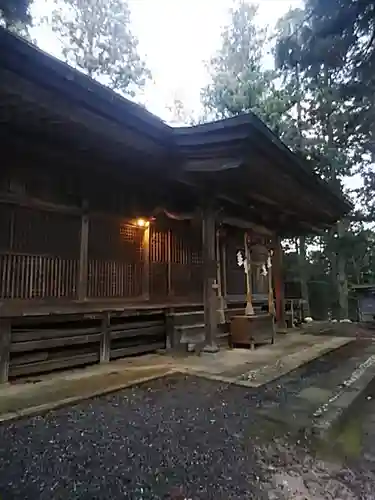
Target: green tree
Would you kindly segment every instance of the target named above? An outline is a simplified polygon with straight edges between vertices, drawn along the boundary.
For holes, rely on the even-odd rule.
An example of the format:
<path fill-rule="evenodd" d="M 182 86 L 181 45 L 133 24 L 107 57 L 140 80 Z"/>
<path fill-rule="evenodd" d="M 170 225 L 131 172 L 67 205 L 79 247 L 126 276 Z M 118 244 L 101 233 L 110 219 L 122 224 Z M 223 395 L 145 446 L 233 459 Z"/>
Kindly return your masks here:
<path fill-rule="evenodd" d="M 283 139 L 289 146 L 293 150 L 300 156 L 305 157 L 304 114 L 303 102 L 306 98 L 306 78 L 301 69 L 301 60 L 304 48 L 304 11 L 301 9 L 295 9 L 289 11 L 284 17 L 279 20 L 276 27 L 277 29 L 275 49 L 275 66 L 282 71 L 283 83 L 291 98 L 293 106 L 289 111 L 289 123 L 288 132 L 284 134 Z M 301 286 L 301 293 L 305 306 L 305 315 L 310 317 L 310 306 L 308 286 L 306 251 L 306 239 L 303 234 L 296 243 L 299 266 L 299 279 Z"/>
<path fill-rule="evenodd" d="M 8 28 L 16 26 L 20 24 L 25 25 L 29 24 L 31 20 L 28 10 L 29 8 L 30 0 L 0 0 L 0 19 L 4 25 Z"/>
<path fill-rule="evenodd" d="M 364 185 L 359 194 L 359 198 L 363 204 L 362 210 L 367 218 L 375 220 L 375 212 L 374 195 L 375 185 L 372 165 L 374 160 L 375 144 L 373 121 L 375 102 L 375 8 L 374 2 L 354 0 L 306 0 L 306 15 L 309 19 L 312 28 L 308 42 L 310 52 L 315 60 L 315 64 L 330 65 L 334 62 L 341 74 L 339 85 L 340 92 L 347 102 L 348 112 L 342 115 L 341 127 L 350 138 L 346 148 L 352 156 L 356 148 L 357 160 L 357 169 L 363 177 Z M 324 44 L 324 50 L 320 49 Z"/>
<path fill-rule="evenodd" d="M 353 111 L 357 111 L 352 118 L 359 125 L 358 134 L 363 133 L 372 135 L 373 131 L 369 129 L 368 110 L 374 106 L 375 72 L 375 6 L 372 1 L 349 0 L 306 0 L 306 11 L 313 27 L 309 45 L 313 48 L 323 40 L 327 45 L 333 40 L 340 40 L 341 57 L 337 62 L 345 67 L 345 79 L 342 83 L 347 96 L 353 99 Z M 332 56 L 333 47 L 326 52 L 318 54 L 320 59 L 326 61 Z"/>
<path fill-rule="evenodd" d="M 221 47 L 216 54 L 209 62 L 207 66 L 212 81 L 201 92 L 202 101 L 207 117 L 218 118 L 228 117 L 251 111 L 255 113 L 276 132 L 280 134 L 284 129 L 283 116 L 290 103 L 287 93 L 276 87 L 276 72 L 272 70 L 264 70 L 262 62 L 262 58 L 267 49 L 268 40 L 266 30 L 259 28 L 256 24 L 257 8 L 249 3 L 239 0 L 231 11 L 231 23 L 222 31 Z"/>
<path fill-rule="evenodd" d="M 336 191 L 343 191 L 343 180 L 353 174 L 362 159 L 362 149 L 355 137 L 355 130 L 349 125 L 352 102 L 342 90 L 346 75 L 346 67 L 343 61 L 346 49 L 346 44 L 338 34 L 332 34 L 325 36 L 320 36 L 319 25 L 310 12 L 307 12 L 295 30 L 303 40 L 301 47 L 299 64 L 304 76 L 306 90 L 305 99 L 305 125 L 308 129 L 308 140 L 304 141 L 309 156 L 313 159 L 317 172 L 328 181 Z M 329 252 L 330 272 L 333 287 L 337 292 L 337 300 L 340 318 L 346 318 L 348 314 L 348 296 L 347 261 L 344 249 L 344 240 L 345 234 L 349 229 L 349 221 L 340 221 L 332 231 L 325 235 L 324 251 Z"/>
<path fill-rule="evenodd" d="M 193 125 L 197 123 L 196 117 L 194 116 L 193 111 L 186 106 L 184 102 L 184 96 L 180 92 L 176 91 L 172 99 L 171 104 L 166 107 L 170 114 L 170 122 L 175 125 Z"/>
<path fill-rule="evenodd" d="M 277 27 L 275 57 L 277 67 L 282 70 L 284 84 L 291 94 L 296 104 L 292 111 L 293 115 L 289 121 L 294 124 L 290 129 L 289 136 L 284 137 L 290 147 L 310 161 L 310 165 L 317 173 L 328 181 L 336 191 L 343 191 L 343 181 L 355 171 L 362 160 L 362 150 L 356 139 L 353 128 L 349 125 L 352 102 L 342 90 L 346 69 L 342 59 L 346 47 L 338 34 L 320 38 L 316 24 L 311 17 L 311 13 L 300 9 L 295 9 L 279 20 Z M 315 248 L 318 243 L 321 251 L 315 252 L 315 261 L 324 264 L 325 273 L 320 273 L 318 280 L 322 282 L 327 281 L 332 299 L 332 309 L 342 318 L 348 317 L 348 258 L 345 249 L 345 232 L 352 230 L 347 221 L 340 221 L 333 230 L 313 241 Z M 298 244 L 300 277 L 302 296 L 306 301 L 309 291 L 307 280 L 312 278 L 311 263 L 306 257 L 307 252 L 305 239 L 301 238 Z"/>
<path fill-rule="evenodd" d="M 29 30 L 31 23 L 31 17 L 29 13 L 29 8 L 30 0 L 0 0 L 0 25 L 12 32 L 32 42 Z"/>
<path fill-rule="evenodd" d="M 134 96 L 136 87 L 142 87 L 151 75 L 138 53 L 138 40 L 131 31 L 130 22 L 130 10 L 126 0 L 56 0 L 56 6 L 49 21 L 54 32 L 58 35 L 63 47 L 63 55 L 66 61 L 75 67 L 83 71 L 93 78 L 99 79 L 113 89 Z"/>

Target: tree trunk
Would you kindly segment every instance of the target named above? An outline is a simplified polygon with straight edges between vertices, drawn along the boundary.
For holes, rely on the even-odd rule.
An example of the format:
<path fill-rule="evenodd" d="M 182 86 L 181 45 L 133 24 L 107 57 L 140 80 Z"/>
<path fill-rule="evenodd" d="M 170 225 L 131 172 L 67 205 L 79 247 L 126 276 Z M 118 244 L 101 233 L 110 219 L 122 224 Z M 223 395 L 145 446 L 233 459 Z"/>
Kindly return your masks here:
<path fill-rule="evenodd" d="M 345 235 L 345 226 L 343 221 L 337 222 L 337 229 L 339 244 L 337 255 L 337 285 L 339 305 L 339 319 L 348 319 L 349 314 L 348 297 L 348 284 L 346 270 L 346 260 L 341 250 L 342 246 L 340 243 L 341 238 Z"/>
<path fill-rule="evenodd" d="M 338 313 L 340 319 L 348 319 L 348 284 L 346 272 L 346 259 L 342 252 L 341 238 L 345 235 L 345 225 L 344 221 L 339 221 L 336 226 L 338 241 L 338 245 L 336 253 L 336 262 L 337 268 L 334 276 L 336 279 L 336 287 L 338 295 L 338 303 L 339 309 Z M 332 99 L 328 98 L 327 101 L 327 108 L 326 129 L 328 140 L 328 160 L 330 161 L 331 173 L 330 171 L 332 186 L 337 187 L 337 174 L 335 166 L 333 162 L 335 146 L 333 129 L 331 117 L 332 117 L 333 107 Z M 325 71 L 325 80 L 326 88 L 330 88 L 331 84 L 331 76 L 328 68 L 326 66 Z"/>
<path fill-rule="evenodd" d="M 304 236 L 299 237 L 299 250 L 298 255 L 299 271 L 301 291 L 301 295 L 304 302 L 303 307 L 303 313 L 304 317 L 310 317 L 310 308 L 308 286 L 306 272 L 306 240 Z M 299 64 L 297 63 L 295 68 L 295 72 L 297 93 L 297 125 L 299 137 L 299 144 L 300 152 L 302 152 L 304 145 L 304 139 L 302 131 L 302 109 L 301 102 L 302 98 L 301 93 L 300 70 Z"/>
<path fill-rule="evenodd" d="M 330 276 L 331 290 L 332 292 L 330 297 L 331 297 L 330 305 L 331 309 L 332 319 L 338 319 L 340 315 L 339 312 L 338 296 L 337 277 L 337 268 L 338 270 L 337 261 L 337 254 L 334 252 L 330 252 L 330 257 L 331 271 Z M 334 237 L 333 236 L 334 231 L 330 231 L 330 237 Z"/>

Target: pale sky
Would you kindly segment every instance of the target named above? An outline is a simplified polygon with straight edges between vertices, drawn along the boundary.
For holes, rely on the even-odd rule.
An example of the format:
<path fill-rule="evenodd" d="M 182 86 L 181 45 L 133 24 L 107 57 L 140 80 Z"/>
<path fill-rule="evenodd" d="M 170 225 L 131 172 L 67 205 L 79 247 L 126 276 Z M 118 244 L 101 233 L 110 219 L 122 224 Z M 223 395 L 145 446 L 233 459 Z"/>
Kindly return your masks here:
<path fill-rule="evenodd" d="M 209 81 L 204 64 L 220 46 L 220 36 L 222 29 L 229 21 L 228 12 L 233 4 L 231 0 L 129 0 L 132 15 L 133 31 L 140 41 L 139 49 L 153 75 L 153 81 L 148 84 L 141 99 L 149 110 L 167 121 L 171 118 L 167 107 L 172 104 L 174 95 L 183 101 L 187 110 L 197 115 L 200 108 L 200 90 Z M 297 7 L 302 4 L 302 0 L 260 0 L 253 2 L 259 5 L 259 25 L 274 27 L 278 19 L 292 7 Z M 59 45 L 54 36 L 47 28 L 34 28 L 32 34 L 42 49 L 59 57 Z M 48 15 L 51 9 L 51 0 L 34 0 L 33 15 L 38 16 Z"/>

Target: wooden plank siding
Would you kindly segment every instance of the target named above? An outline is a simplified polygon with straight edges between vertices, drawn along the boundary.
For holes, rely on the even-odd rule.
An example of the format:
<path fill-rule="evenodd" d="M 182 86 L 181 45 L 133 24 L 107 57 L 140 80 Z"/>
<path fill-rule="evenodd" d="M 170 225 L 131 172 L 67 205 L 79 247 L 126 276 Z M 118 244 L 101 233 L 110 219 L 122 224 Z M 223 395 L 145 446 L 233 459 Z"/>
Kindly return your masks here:
<path fill-rule="evenodd" d="M 38 317 L 14 319 L 12 326 L 10 320 L 0 319 L 0 375 L 0 383 L 6 381 L 9 373 L 9 378 L 27 376 L 100 362 L 105 362 L 126 356 L 151 352 L 161 348 L 165 348 L 166 340 L 166 328 L 164 315 L 160 313 L 153 313 L 136 316 L 118 316 L 106 312 L 88 317 L 82 315 L 78 318 L 71 315 L 54 315 L 48 318 Z"/>

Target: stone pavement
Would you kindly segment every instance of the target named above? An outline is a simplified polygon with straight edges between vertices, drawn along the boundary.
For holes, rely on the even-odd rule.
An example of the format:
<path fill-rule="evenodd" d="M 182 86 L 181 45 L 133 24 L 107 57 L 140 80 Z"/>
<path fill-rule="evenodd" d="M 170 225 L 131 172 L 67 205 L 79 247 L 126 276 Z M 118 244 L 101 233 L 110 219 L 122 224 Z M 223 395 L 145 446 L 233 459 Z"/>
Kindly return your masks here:
<path fill-rule="evenodd" d="M 310 363 L 301 366 L 294 371 L 268 385 L 265 389 L 260 406 L 260 411 L 266 419 L 282 424 L 294 431 L 310 429 L 316 435 L 323 439 L 327 438 L 328 434 L 347 414 L 348 409 L 359 399 L 375 378 L 375 343 L 361 340 L 357 340 L 350 343 L 341 348 L 330 352 Z"/>
<path fill-rule="evenodd" d="M 348 343 L 351 339 L 336 337 L 291 334 L 277 337 L 275 344 L 260 347 L 254 351 L 241 349 L 223 350 L 215 355 L 206 354 L 199 356 L 174 357 L 167 354 L 163 355 L 154 354 L 131 358 L 91 367 L 52 375 L 31 378 L 26 381 L 8 384 L 0 389 L 0 421 L 15 419 L 24 416 L 39 414 L 45 411 L 95 396 L 116 391 L 125 387 L 174 373 L 184 373 L 222 381 L 226 383 L 249 387 L 259 387 L 324 354 Z"/>
<path fill-rule="evenodd" d="M 259 387 L 294 370 L 300 366 L 349 343 L 352 339 L 337 337 L 331 337 L 310 335 L 290 334 L 286 336 L 278 336 L 276 344 L 263 346 L 253 351 L 245 349 L 237 349 L 222 351 L 215 355 L 204 354 L 198 357 L 181 360 L 178 365 L 180 370 L 184 370 L 190 374 L 194 374 L 215 380 L 231 383 L 247 387 Z"/>

